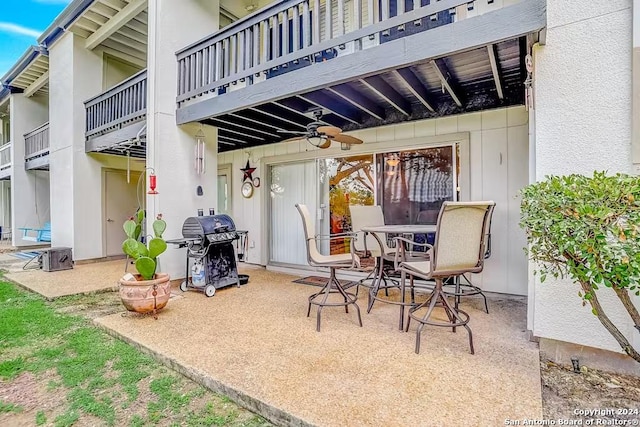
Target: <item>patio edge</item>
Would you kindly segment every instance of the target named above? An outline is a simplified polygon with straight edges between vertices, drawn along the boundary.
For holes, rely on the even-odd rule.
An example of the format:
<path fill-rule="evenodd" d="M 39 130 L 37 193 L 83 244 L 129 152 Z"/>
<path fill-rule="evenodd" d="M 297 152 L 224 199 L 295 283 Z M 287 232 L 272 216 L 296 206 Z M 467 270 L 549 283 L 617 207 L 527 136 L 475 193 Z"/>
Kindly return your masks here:
<path fill-rule="evenodd" d="M 40 296 L 49 302 L 62 298 L 80 295 L 88 296 L 106 293 L 117 292 L 119 291 L 119 286 L 115 285 L 109 288 L 106 287 L 104 288 L 79 292 L 70 294 L 58 295 L 47 295 L 18 281 L 14 278 L 8 276 L 16 273 L 10 273 L 6 271 L 0 271 L 3 281 L 9 282 L 21 289 L 35 294 Z"/>
<path fill-rule="evenodd" d="M 293 415 L 222 383 L 222 382 L 210 377 L 198 370 L 181 364 L 174 358 L 167 356 L 148 347 L 108 327 L 100 322 L 100 318 L 95 318 L 92 323 L 108 334 L 129 344 L 152 357 L 166 366 L 214 392 L 221 394 L 231 399 L 238 405 L 259 415 L 278 426 L 307 427 L 315 427 L 315 425 L 307 422 Z"/>

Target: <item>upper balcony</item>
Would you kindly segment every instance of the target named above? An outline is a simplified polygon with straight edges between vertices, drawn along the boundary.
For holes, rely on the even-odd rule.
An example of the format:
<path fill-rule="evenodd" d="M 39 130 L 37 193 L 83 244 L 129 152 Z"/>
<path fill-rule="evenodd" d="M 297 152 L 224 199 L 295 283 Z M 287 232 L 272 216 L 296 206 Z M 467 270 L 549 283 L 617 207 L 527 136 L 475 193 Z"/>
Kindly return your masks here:
<path fill-rule="evenodd" d="M 412 0 L 289 0 L 275 3 L 178 52 L 177 120 L 179 124 L 198 121 L 217 126 L 222 150 L 276 142 L 283 138 L 275 132 L 280 129 L 302 130 L 312 119 L 308 114 L 310 110 L 321 108 L 327 113 L 322 119 L 330 124 L 349 130 L 417 119 L 524 103 L 525 58 L 546 25 L 546 0 L 540 0 Z"/>
<path fill-rule="evenodd" d="M 12 165 L 11 152 L 12 142 L 8 142 L 1 146 L 0 147 L 0 180 L 4 180 L 11 179 L 11 169 Z"/>
<path fill-rule="evenodd" d="M 49 124 L 48 122 L 29 132 L 24 135 L 25 143 L 25 170 L 49 170 L 49 149 L 50 145 L 49 138 Z"/>
<path fill-rule="evenodd" d="M 145 157 L 145 153 L 147 97 L 147 70 L 145 69 L 103 93 L 95 97 L 85 101 L 86 117 L 86 152 L 102 152 L 110 154 L 123 155 L 128 153 L 135 157 Z"/>

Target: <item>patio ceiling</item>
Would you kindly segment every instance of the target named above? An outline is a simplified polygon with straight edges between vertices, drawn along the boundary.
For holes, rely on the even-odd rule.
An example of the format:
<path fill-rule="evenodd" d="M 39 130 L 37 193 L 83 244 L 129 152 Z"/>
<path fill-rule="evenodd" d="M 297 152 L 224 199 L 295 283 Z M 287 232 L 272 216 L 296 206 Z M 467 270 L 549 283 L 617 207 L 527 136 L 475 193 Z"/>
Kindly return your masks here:
<path fill-rule="evenodd" d="M 148 29 L 147 0 L 96 0 L 77 18 L 69 28 L 74 33 L 86 38 L 85 46 L 89 49 L 94 49 L 98 48 L 112 55 L 125 60 L 141 67 L 146 67 L 148 36 Z"/>
<path fill-rule="evenodd" d="M 524 60 L 527 50 L 527 37 L 520 37 L 439 58 L 431 58 L 407 67 L 386 71 L 289 97 L 268 102 L 249 108 L 208 118 L 202 122 L 219 127 L 219 152 L 275 143 L 290 137 L 279 130 L 304 131 L 306 125 L 312 121 L 312 112 L 320 108 L 324 111 L 323 121 L 347 131 L 481 110 L 516 105 L 524 103 L 524 82 L 526 78 Z M 234 96 L 231 92 L 220 96 Z M 286 76 L 276 76 L 283 81 Z"/>

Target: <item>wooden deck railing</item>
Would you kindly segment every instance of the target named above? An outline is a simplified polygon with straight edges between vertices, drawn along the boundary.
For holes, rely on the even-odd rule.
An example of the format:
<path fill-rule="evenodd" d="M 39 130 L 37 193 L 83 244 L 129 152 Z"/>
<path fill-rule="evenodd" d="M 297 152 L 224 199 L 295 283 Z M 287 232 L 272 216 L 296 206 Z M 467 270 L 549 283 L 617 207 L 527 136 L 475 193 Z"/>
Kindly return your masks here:
<path fill-rule="evenodd" d="M 147 70 L 145 69 L 105 92 L 95 97 L 85 101 L 86 115 L 86 131 L 85 135 L 87 138 L 120 128 L 125 124 L 141 120 L 146 117 L 147 97 Z"/>
<path fill-rule="evenodd" d="M 191 99 L 207 94 L 221 94 L 228 86 L 242 82 L 253 84 L 259 81 L 259 77 L 296 68 L 385 42 L 385 38 L 402 36 L 401 32 L 415 32 L 409 27 L 431 26 L 435 21 L 442 20 L 448 23 L 502 7 L 492 0 L 431 0 L 427 6 L 424 0 L 404 1 L 372 0 L 290 0 L 278 2 L 242 19 L 204 39 L 185 48 L 177 53 L 178 69 L 178 106 Z"/>
<path fill-rule="evenodd" d="M 8 169 L 12 165 L 11 158 L 11 142 L 8 142 L 1 146 L 0 147 L 0 170 Z"/>
<path fill-rule="evenodd" d="M 48 122 L 29 132 L 24 135 L 25 141 L 25 162 L 35 158 L 41 157 L 49 153 L 49 124 Z"/>

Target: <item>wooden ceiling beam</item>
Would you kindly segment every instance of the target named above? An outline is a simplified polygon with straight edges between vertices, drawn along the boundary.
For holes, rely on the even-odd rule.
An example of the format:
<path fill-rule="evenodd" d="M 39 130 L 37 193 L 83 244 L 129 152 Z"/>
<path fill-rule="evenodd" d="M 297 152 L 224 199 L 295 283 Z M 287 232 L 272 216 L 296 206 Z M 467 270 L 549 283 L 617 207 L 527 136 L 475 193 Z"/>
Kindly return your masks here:
<path fill-rule="evenodd" d="M 370 99 L 360 92 L 355 89 L 347 83 L 327 88 L 327 90 L 338 96 L 371 116 L 380 120 L 384 120 L 385 116 L 385 112 L 383 108 L 376 104 L 376 102 Z"/>
<path fill-rule="evenodd" d="M 92 50 L 119 30 L 123 26 L 130 21 L 147 7 L 147 0 L 132 0 L 129 4 L 110 19 L 103 25 L 91 36 L 86 40 L 85 47 L 90 50 Z"/>
<path fill-rule="evenodd" d="M 363 84 L 383 98 L 391 105 L 401 113 L 406 116 L 411 115 L 411 106 L 409 102 L 380 76 L 376 76 L 368 77 L 360 80 Z"/>
<path fill-rule="evenodd" d="M 25 89 L 24 94 L 25 97 L 31 97 L 48 83 L 49 79 L 49 71 L 47 71 L 43 74 L 30 85 Z"/>
<path fill-rule="evenodd" d="M 358 110 L 354 107 L 327 94 L 327 93 L 320 91 L 316 91 L 298 95 L 298 97 L 312 104 L 330 111 L 334 114 L 354 124 L 360 124 L 362 118 Z"/>
<path fill-rule="evenodd" d="M 431 60 L 431 63 L 435 72 L 440 80 L 443 87 L 447 91 L 458 107 L 462 107 L 463 103 L 460 97 L 456 92 L 454 88 L 458 84 L 450 73 L 444 61 L 440 60 Z"/>
<path fill-rule="evenodd" d="M 429 111 L 434 112 L 435 111 L 429 100 L 429 96 L 427 88 L 410 67 L 394 70 L 396 74 L 411 92 Z"/>
<path fill-rule="evenodd" d="M 501 72 L 497 54 L 497 48 L 495 44 L 487 45 L 487 49 L 491 66 L 492 72 L 496 87 L 497 92 L 499 99 L 503 100 L 504 96 L 502 82 Z"/>

